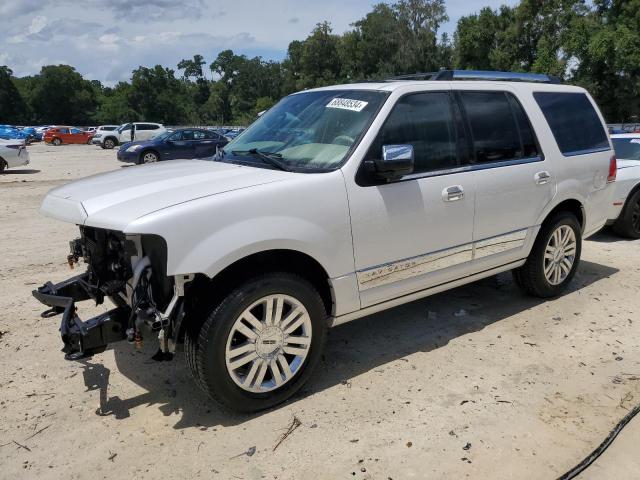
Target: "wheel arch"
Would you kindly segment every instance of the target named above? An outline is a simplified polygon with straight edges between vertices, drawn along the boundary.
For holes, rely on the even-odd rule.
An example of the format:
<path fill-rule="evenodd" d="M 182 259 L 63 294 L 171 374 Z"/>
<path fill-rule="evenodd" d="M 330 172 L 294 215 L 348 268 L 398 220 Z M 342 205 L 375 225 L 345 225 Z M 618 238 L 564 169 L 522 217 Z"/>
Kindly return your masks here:
<path fill-rule="evenodd" d="M 583 203 L 578 200 L 573 198 L 569 198 L 562 201 L 553 207 L 546 215 L 541 223 L 543 224 L 559 212 L 563 211 L 567 211 L 574 214 L 578 220 L 580 225 L 583 232 L 586 225 L 586 216 L 584 207 Z"/>
<path fill-rule="evenodd" d="M 142 161 L 144 154 L 149 153 L 154 153 L 157 157 L 157 161 L 161 161 L 162 159 L 161 155 L 160 154 L 156 149 L 149 147 L 148 147 L 141 150 L 138 156 L 138 163 L 143 163 Z"/>
<path fill-rule="evenodd" d="M 639 191 L 640 191 L 640 181 L 638 181 L 631 189 L 627 195 L 623 206 L 621 210 L 621 216 L 625 211 L 629 204 L 630 199 Z"/>
<path fill-rule="evenodd" d="M 283 272 L 295 274 L 310 282 L 320 294 L 328 316 L 332 314 L 334 302 L 334 296 L 327 271 L 318 261 L 309 255 L 299 251 L 287 249 L 274 249 L 253 253 L 235 261 L 224 268 L 213 277 L 209 277 L 204 274 L 198 274 L 186 291 L 186 303 L 187 313 L 210 307 L 218 303 L 232 290 L 248 279 L 262 274 L 274 272 Z"/>

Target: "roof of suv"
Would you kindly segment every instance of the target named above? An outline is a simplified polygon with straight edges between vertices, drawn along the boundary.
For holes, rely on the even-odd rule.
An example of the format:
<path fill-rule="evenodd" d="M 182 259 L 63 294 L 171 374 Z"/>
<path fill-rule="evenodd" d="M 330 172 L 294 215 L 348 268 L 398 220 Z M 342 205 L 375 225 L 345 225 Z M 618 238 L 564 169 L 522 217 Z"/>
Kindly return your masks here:
<path fill-rule="evenodd" d="M 490 89 L 498 86 L 504 88 L 508 87 L 541 91 L 583 92 L 584 88 L 568 85 L 534 82 L 493 81 L 477 80 L 432 81 L 429 80 L 393 80 L 389 81 L 359 83 L 336 85 L 307 90 L 305 91 L 342 90 L 374 90 L 387 91 L 391 92 L 406 87 L 425 87 L 425 90 L 429 90 L 439 87 L 443 87 L 449 88 L 464 85 L 472 85 L 480 89 Z"/>

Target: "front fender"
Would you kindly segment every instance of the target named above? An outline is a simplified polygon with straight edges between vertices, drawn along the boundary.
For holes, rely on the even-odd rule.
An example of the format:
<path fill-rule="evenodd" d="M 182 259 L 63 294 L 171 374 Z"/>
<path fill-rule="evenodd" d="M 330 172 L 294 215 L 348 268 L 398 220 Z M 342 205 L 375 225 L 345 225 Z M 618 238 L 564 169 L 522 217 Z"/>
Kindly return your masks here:
<path fill-rule="evenodd" d="M 342 172 L 338 171 L 320 174 L 299 174 L 288 181 L 256 186 L 198 199 L 161 210 L 139 218 L 128 225 L 124 233 L 161 235 L 168 246 L 167 275 L 199 273 L 212 277 L 234 262 L 254 253 L 275 249 L 288 249 L 304 253 L 315 259 L 333 279 L 354 272 L 354 263 L 347 195 Z"/>

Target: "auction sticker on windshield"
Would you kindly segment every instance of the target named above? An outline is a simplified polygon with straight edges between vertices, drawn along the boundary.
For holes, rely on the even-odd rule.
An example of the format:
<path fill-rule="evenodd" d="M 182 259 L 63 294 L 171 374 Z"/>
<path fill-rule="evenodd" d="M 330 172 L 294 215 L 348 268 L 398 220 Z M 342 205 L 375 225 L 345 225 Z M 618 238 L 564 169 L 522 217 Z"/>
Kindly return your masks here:
<path fill-rule="evenodd" d="M 359 112 L 363 110 L 368 104 L 368 102 L 358 100 L 343 98 L 335 98 L 325 107 L 330 108 L 336 108 L 349 110 Z"/>

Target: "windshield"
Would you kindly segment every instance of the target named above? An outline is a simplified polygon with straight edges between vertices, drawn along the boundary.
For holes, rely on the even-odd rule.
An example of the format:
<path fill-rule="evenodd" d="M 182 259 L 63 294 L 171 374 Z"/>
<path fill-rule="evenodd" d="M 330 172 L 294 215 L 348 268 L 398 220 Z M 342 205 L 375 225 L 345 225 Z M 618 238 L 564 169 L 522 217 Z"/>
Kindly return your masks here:
<path fill-rule="evenodd" d="M 340 166 L 352 146 L 356 144 L 387 97 L 387 92 L 359 90 L 325 90 L 296 94 L 286 97 L 257 120 L 245 131 L 225 147 L 225 152 L 242 157 L 244 152 L 256 151 L 267 154 L 276 154 L 281 163 L 294 170 L 298 169 L 329 170 Z"/>
<path fill-rule="evenodd" d="M 167 138 L 175 132 L 170 131 L 166 131 L 153 135 L 151 138 L 154 140 L 163 140 Z"/>
<path fill-rule="evenodd" d="M 613 138 L 612 140 L 616 156 L 618 159 L 631 160 L 640 160 L 640 138 Z"/>

